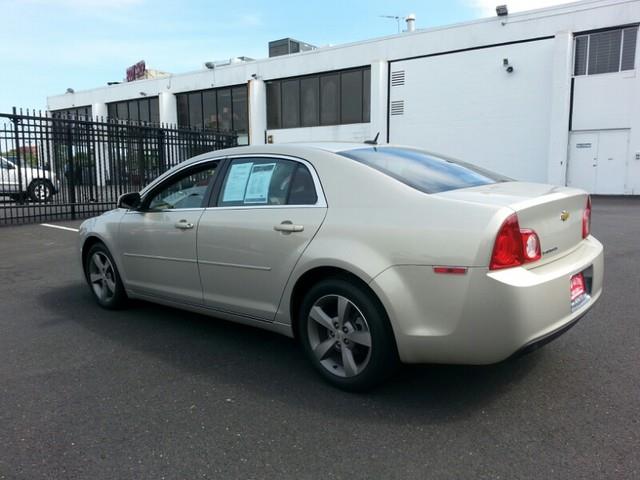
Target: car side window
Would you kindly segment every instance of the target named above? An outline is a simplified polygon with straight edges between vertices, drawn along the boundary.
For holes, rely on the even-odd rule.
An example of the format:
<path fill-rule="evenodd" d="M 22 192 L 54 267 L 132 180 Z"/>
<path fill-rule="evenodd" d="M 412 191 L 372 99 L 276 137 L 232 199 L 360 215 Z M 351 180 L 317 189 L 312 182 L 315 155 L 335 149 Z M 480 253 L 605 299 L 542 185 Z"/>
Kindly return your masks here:
<path fill-rule="evenodd" d="M 317 203 L 318 198 L 313 179 L 307 167 L 301 164 L 298 164 L 292 179 L 288 200 L 288 205 L 313 205 Z"/>
<path fill-rule="evenodd" d="M 219 206 L 237 206 L 286 205 L 292 179 L 297 166 L 296 162 L 281 159 L 259 158 L 244 158 L 233 160 L 230 165 L 221 192 Z"/>
<path fill-rule="evenodd" d="M 196 208 L 200 208 L 204 206 L 205 197 L 209 187 L 214 180 L 218 163 L 216 162 L 188 172 L 180 176 L 157 192 L 153 196 L 148 204 L 148 208 L 153 210 Z"/>

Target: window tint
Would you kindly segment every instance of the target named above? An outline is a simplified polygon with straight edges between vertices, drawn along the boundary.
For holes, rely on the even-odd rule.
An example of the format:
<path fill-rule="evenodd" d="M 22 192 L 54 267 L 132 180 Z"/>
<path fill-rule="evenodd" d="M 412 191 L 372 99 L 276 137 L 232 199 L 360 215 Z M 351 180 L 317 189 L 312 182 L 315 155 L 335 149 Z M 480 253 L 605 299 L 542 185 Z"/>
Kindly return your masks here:
<path fill-rule="evenodd" d="M 632 27 L 624 29 L 623 34 L 623 48 L 621 62 L 621 71 L 630 70 L 634 69 L 635 51 L 636 51 L 637 35 L 638 27 Z"/>
<path fill-rule="evenodd" d="M 363 71 L 363 122 L 370 122 L 370 106 L 371 102 L 370 98 L 371 78 L 371 71 L 369 67 Z"/>
<path fill-rule="evenodd" d="M 203 107 L 204 127 L 213 130 L 217 130 L 218 123 L 217 114 L 217 109 L 216 90 L 211 90 L 203 92 Z"/>
<path fill-rule="evenodd" d="M 202 108 L 202 98 L 201 93 L 195 93 L 189 94 L 188 100 L 189 108 L 189 126 L 201 129 L 203 125 Z"/>
<path fill-rule="evenodd" d="M 274 129 L 281 128 L 281 99 L 280 84 L 279 80 L 274 82 L 268 82 L 266 86 L 267 90 L 267 127 L 270 129 Z"/>
<path fill-rule="evenodd" d="M 371 167 L 425 193 L 436 193 L 451 190 L 495 183 L 501 181 L 508 181 L 509 179 L 466 163 L 437 157 L 426 152 L 414 149 L 391 147 L 368 147 L 359 149 L 337 152 L 343 156 L 355 160 Z"/>
<path fill-rule="evenodd" d="M 621 46 L 621 30 L 615 30 L 598 33 L 590 35 L 588 73 L 593 74 L 616 72 L 619 70 L 619 66 Z"/>
<path fill-rule="evenodd" d="M 234 159 L 227 173 L 222 190 L 219 206 L 280 205 L 286 204 L 291 185 L 292 177 L 297 163 L 287 160 L 260 158 Z"/>
<path fill-rule="evenodd" d="M 247 89 L 246 85 L 241 87 L 232 88 L 232 100 L 233 106 L 232 110 L 233 120 L 233 130 L 237 132 L 248 132 L 248 108 Z"/>
<path fill-rule="evenodd" d="M 177 104 L 178 126 L 189 126 L 189 114 L 188 95 L 177 95 Z"/>
<path fill-rule="evenodd" d="M 289 195 L 289 199 L 287 203 L 291 205 L 314 205 L 317 201 L 317 195 L 312 177 L 308 169 L 303 165 L 299 164 L 296 169 L 292 180 Z"/>
<path fill-rule="evenodd" d="M 215 175 L 217 163 L 212 165 L 210 164 L 197 171 L 182 176 L 155 194 L 149 203 L 147 208 L 154 209 L 169 209 L 192 208 L 198 208 L 202 207 L 206 192 Z"/>
<path fill-rule="evenodd" d="M 218 109 L 219 129 L 222 131 L 232 131 L 232 114 L 231 89 L 222 89 L 218 91 Z"/>
<path fill-rule="evenodd" d="M 330 75 L 325 75 L 320 77 L 321 103 L 321 116 L 320 120 L 321 125 L 334 125 L 340 123 L 340 76 L 337 74 L 332 74 Z"/>
<path fill-rule="evenodd" d="M 341 74 L 341 123 L 358 123 L 362 122 L 362 71 L 357 71 L 345 72 Z"/>
<path fill-rule="evenodd" d="M 574 75 L 582 75 L 586 74 L 587 52 L 588 36 L 581 36 L 575 38 L 574 54 L 575 56 Z"/>
<path fill-rule="evenodd" d="M 299 89 L 300 85 L 298 80 L 287 80 L 282 82 L 282 113 L 283 115 L 282 128 L 294 128 L 300 126 L 300 93 Z"/>
<path fill-rule="evenodd" d="M 302 112 L 301 125 L 305 127 L 315 126 L 319 125 L 319 78 L 317 77 L 302 78 L 300 82 L 301 92 L 301 114 Z"/>

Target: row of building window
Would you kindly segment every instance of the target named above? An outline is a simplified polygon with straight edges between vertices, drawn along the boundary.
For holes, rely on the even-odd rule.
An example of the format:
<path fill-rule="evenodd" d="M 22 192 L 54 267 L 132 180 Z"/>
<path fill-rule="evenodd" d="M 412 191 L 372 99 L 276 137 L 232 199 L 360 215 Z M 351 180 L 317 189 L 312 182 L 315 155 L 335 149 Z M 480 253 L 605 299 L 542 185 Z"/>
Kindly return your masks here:
<path fill-rule="evenodd" d="M 107 104 L 108 110 L 108 117 L 111 119 L 152 124 L 160 124 L 159 107 L 159 98 L 157 97 L 151 97 L 131 100 L 111 103 Z"/>
<path fill-rule="evenodd" d="M 575 36 L 574 43 L 574 76 L 608 73 L 630 70 L 634 70 L 638 26 L 614 29 Z"/>
<path fill-rule="evenodd" d="M 176 94 L 178 114 L 178 125 L 182 127 L 204 128 L 220 132 L 234 131 L 240 133 L 248 133 L 248 110 L 247 85 L 235 86 L 237 87 L 211 89 L 186 93 Z"/>
<path fill-rule="evenodd" d="M 57 110 L 52 113 L 54 117 L 65 118 L 77 120 L 81 120 L 92 121 L 92 106 L 82 106 L 73 108 Z"/>
<path fill-rule="evenodd" d="M 271 81 L 267 82 L 267 127 L 271 129 L 290 128 L 370 122 L 370 67 L 354 69 Z"/>

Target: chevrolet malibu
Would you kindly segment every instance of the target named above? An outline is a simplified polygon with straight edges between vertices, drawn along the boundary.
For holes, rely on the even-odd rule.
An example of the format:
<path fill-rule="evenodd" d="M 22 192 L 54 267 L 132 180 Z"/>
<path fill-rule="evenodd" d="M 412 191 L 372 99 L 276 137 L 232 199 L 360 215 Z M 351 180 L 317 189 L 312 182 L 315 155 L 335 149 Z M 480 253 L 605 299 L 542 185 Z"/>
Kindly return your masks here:
<path fill-rule="evenodd" d="M 138 193 L 123 194 L 116 209 L 81 224 L 79 242 L 84 275 L 98 303 L 105 308 L 121 308 L 128 298 L 138 298 L 270 330 L 296 338 L 314 368 L 333 385 L 349 390 L 364 390 L 387 378 L 399 363 L 425 363 L 490 364 L 535 348 L 566 331 L 595 304 L 602 292 L 603 247 L 590 233 L 591 202 L 587 193 L 578 189 L 513 181 L 469 164 L 409 147 L 330 143 L 250 146 L 203 154 L 172 168 Z"/>

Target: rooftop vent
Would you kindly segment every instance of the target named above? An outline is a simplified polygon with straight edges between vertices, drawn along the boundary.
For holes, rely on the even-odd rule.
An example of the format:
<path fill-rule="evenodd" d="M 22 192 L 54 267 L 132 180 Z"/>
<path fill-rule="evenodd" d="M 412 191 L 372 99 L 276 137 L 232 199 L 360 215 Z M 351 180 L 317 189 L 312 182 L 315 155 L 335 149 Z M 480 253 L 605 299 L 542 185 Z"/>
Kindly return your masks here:
<path fill-rule="evenodd" d="M 315 50 L 317 47 L 313 45 L 290 38 L 285 38 L 283 39 L 277 40 L 269 42 L 269 57 L 273 57 L 285 55 L 306 51 Z"/>
<path fill-rule="evenodd" d="M 233 64 L 242 63 L 247 62 L 254 61 L 254 59 L 249 57 L 243 56 L 238 57 L 234 57 L 226 60 L 213 61 L 205 62 L 204 67 L 208 69 L 213 69 Z"/>

